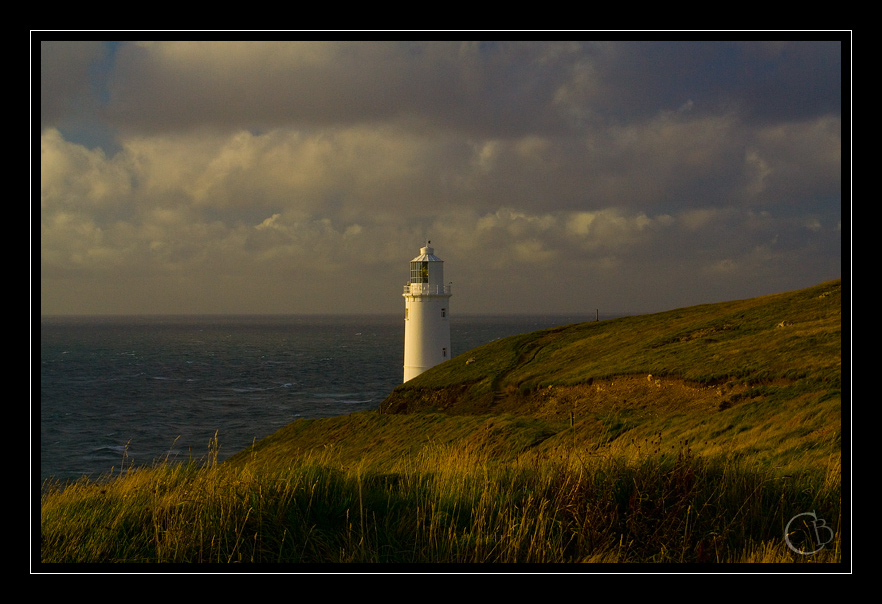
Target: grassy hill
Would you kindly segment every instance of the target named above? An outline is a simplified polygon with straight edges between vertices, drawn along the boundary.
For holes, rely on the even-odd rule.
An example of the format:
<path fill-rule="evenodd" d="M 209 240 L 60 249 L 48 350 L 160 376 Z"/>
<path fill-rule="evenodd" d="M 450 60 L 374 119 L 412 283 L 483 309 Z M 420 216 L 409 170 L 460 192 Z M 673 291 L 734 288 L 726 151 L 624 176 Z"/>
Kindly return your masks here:
<path fill-rule="evenodd" d="M 758 561 L 841 562 L 841 282 L 837 280 L 799 291 L 599 322 L 577 324 L 505 338 L 460 355 L 395 388 L 377 410 L 335 418 L 297 421 L 219 464 L 211 451 L 203 465 L 166 463 L 95 483 L 45 486 L 41 506 L 41 560 L 48 561 L 461 562 L 653 561 L 658 562 Z M 818 554 L 805 555 L 784 544 L 783 530 L 793 515 L 813 511 L 834 529 L 835 536 Z M 790 535 L 810 552 L 812 536 L 809 526 Z"/>
<path fill-rule="evenodd" d="M 385 462 L 418 452 L 427 442 L 489 450 L 498 458 L 512 458 L 528 450 L 547 451 L 560 445 L 593 447 L 614 442 L 658 440 L 673 444 L 687 440 L 697 453 L 745 456 L 782 469 L 822 465 L 841 448 L 841 280 L 802 290 L 746 300 L 689 307 L 661 313 L 559 327 L 501 339 L 458 356 L 397 387 L 376 411 L 325 420 L 299 420 L 254 446 L 254 451 L 280 459 L 299 451 L 337 448 L 340 459 Z M 235 464 L 252 454 L 244 451 L 228 462 Z"/>

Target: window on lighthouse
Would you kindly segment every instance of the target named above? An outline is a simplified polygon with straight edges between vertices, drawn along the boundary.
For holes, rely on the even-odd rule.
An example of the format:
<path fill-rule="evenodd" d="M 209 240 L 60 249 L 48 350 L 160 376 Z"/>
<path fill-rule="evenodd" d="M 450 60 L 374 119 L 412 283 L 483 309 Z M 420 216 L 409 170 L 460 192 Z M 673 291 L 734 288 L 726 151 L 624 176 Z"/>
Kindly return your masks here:
<path fill-rule="evenodd" d="M 411 283 L 429 283 L 428 265 L 427 261 L 420 262 L 419 260 L 415 262 L 411 262 L 411 277 L 410 279 Z"/>

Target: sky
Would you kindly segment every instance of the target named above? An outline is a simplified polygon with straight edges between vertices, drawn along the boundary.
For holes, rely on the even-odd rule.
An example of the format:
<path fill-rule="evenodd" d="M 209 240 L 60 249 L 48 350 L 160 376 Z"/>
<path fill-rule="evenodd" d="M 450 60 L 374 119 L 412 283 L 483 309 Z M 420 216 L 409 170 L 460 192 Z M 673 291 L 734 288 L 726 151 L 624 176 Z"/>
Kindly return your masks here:
<path fill-rule="evenodd" d="M 39 54 L 40 138 L 40 315 L 403 313 L 409 263 L 430 240 L 452 286 L 452 314 L 630 314 L 753 297 L 816 285 L 842 275 L 842 48 L 848 40 L 829 42 L 232 42 L 39 42 L 31 50 Z M 36 56 L 31 56 L 32 84 L 36 84 Z"/>

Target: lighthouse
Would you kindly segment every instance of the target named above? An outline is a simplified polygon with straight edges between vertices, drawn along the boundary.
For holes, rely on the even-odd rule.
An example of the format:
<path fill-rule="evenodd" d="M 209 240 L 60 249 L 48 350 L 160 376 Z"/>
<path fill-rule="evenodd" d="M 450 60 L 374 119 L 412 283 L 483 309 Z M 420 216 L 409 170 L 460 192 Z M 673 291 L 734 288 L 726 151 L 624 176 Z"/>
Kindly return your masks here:
<path fill-rule="evenodd" d="M 443 261 L 434 254 L 434 250 L 428 241 L 426 247 L 420 248 L 420 255 L 410 262 L 410 277 L 409 284 L 404 286 L 405 314 L 404 382 L 408 381 L 421 373 L 451 357 L 449 316 L 450 312 L 449 301 L 451 296 L 450 285 L 443 282 Z"/>

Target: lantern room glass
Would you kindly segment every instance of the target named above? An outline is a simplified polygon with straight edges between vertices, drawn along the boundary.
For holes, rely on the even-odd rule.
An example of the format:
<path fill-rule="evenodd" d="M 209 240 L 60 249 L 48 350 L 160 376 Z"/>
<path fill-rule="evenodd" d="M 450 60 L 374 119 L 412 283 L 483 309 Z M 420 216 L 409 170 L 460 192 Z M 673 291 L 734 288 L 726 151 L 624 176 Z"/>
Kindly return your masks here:
<path fill-rule="evenodd" d="M 429 283 L 428 261 L 415 261 L 411 263 L 411 270 L 410 281 L 412 284 L 423 283 Z"/>

